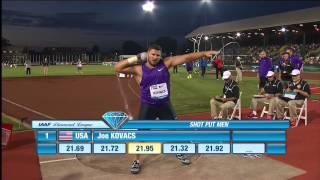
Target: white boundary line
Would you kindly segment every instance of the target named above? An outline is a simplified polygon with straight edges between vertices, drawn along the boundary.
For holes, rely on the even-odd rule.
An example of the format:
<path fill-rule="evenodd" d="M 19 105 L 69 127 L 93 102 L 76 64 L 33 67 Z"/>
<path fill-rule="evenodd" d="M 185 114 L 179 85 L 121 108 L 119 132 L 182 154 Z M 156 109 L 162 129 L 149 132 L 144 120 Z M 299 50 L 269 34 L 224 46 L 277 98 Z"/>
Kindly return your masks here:
<path fill-rule="evenodd" d="M 67 161 L 71 160 L 75 160 L 78 158 L 74 157 L 72 158 L 66 158 L 62 159 L 52 160 L 42 161 L 38 163 L 43 164 L 58 162 Z"/>
<path fill-rule="evenodd" d="M 128 86 L 129 88 L 138 99 L 140 99 L 140 95 L 133 89 L 129 81 Z"/>
<path fill-rule="evenodd" d="M 132 117 L 132 113 L 130 112 L 128 102 L 125 94 L 123 90 L 123 87 L 119 78 L 120 77 L 117 77 L 118 85 L 120 92 L 122 98 L 124 103 L 125 108 L 129 116 Z"/>
<path fill-rule="evenodd" d="M 48 115 L 35 110 L 20 104 L 14 102 L 3 97 L 2 96 L 2 100 L 6 102 L 14 105 L 21 108 L 34 113 L 47 118 L 50 119 L 57 119 L 53 117 Z"/>
<path fill-rule="evenodd" d="M 3 97 L 2 96 L 2 100 L 6 102 L 14 105 L 21 108 L 31 112 L 47 118 L 49 119 L 53 119 L 51 120 L 57 119 L 55 118 L 46 114 L 40 112 L 25 106 L 14 102 Z M 40 164 L 42 164 L 54 162 L 58 162 L 72 160 L 77 160 L 76 155 L 72 158 L 67 158 L 54 160 L 44 161 L 39 161 Z"/>

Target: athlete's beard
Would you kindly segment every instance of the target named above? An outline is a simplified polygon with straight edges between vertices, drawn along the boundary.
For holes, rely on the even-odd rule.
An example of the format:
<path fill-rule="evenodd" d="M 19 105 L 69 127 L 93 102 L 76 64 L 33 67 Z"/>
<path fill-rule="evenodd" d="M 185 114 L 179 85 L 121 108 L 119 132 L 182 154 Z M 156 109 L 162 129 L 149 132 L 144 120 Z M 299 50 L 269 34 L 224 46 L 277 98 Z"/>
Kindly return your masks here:
<path fill-rule="evenodd" d="M 153 67 L 156 67 L 159 62 L 158 62 L 155 64 L 151 63 L 153 62 L 148 59 L 148 64 Z"/>

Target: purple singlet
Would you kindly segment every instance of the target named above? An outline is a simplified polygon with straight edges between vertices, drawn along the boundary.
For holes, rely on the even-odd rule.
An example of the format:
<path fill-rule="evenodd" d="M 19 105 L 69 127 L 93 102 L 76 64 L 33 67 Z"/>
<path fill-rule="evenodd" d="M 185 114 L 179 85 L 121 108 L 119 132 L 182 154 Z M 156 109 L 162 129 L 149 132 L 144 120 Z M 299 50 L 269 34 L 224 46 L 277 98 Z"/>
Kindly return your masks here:
<path fill-rule="evenodd" d="M 154 68 L 150 69 L 145 62 L 142 66 L 142 79 L 140 84 L 141 98 L 142 103 L 154 105 L 159 105 L 166 104 L 170 99 L 170 75 L 167 68 L 164 63 L 161 59 L 158 64 Z"/>

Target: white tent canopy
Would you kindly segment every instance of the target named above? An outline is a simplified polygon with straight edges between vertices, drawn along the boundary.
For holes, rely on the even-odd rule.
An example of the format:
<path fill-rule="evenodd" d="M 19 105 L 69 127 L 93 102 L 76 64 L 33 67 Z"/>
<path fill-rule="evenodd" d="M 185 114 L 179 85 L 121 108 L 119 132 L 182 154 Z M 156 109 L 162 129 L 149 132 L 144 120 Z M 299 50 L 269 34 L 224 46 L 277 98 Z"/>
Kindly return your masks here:
<path fill-rule="evenodd" d="M 313 7 L 315 8 L 310 8 L 282 13 L 279 13 L 270 15 L 262 16 L 251 18 L 239 20 L 216 24 L 204 26 L 199 27 L 190 33 L 185 36 L 186 39 L 190 38 L 195 37 L 200 34 L 207 35 L 220 34 L 222 33 L 235 32 L 254 29 L 258 29 L 274 27 L 281 26 L 296 24 L 305 23 L 315 22 L 320 21 L 320 7 Z"/>

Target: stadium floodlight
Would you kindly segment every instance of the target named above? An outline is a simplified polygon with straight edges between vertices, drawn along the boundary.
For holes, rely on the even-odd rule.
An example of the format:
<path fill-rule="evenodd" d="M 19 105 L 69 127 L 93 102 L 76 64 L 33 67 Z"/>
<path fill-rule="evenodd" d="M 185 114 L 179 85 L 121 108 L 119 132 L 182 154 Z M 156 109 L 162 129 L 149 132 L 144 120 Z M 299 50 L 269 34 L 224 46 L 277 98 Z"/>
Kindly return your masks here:
<path fill-rule="evenodd" d="M 303 27 L 303 24 L 299 24 L 300 27 Z"/>
<path fill-rule="evenodd" d="M 153 11 L 155 7 L 154 2 L 152 1 L 147 1 L 146 3 L 142 5 L 142 9 L 146 12 L 153 12 Z"/>
<path fill-rule="evenodd" d="M 211 0 L 201 0 L 201 3 L 204 4 L 210 4 L 211 2 Z"/>
<path fill-rule="evenodd" d="M 209 38 L 210 37 L 206 36 L 203 38 L 207 41 Z"/>
<path fill-rule="evenodd" d="M 241 35 L 241 33 L 237 32 L 236 35 L 238 37 L 242 36 Z"/>
<path fill-rule="evenodd" d="M 312 25 L 316 28 L 318 25 L 316 24 Z"/>
<path fill-rule="evenodd" d="M 287 31 L 286 30 L 286 28 L 282 27 L 280 31 L 283 32 Z"/>
<path fill-rule="evenodd" d="M 266 34 L 262 33 L 260 34 L 263 36 Z"/>

